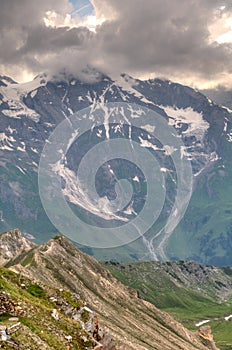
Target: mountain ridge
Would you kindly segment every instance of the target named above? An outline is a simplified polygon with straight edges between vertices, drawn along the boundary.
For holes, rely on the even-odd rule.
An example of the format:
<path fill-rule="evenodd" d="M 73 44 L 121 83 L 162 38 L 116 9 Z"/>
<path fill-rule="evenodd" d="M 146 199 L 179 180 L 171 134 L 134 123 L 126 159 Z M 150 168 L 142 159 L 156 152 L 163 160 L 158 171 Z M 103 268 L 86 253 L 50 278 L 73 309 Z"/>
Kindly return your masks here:
<path fill-rule="evenodd" d="M 127 285 L 135 289 L 140 297 L 152 303 L 162 310 L 166 311 L 172 315 L 189 329 L 196 330 L 203 325 L 207 325 L 211 326 L 217 346 L 223 350 L 227 350 L 231 349 L 232 344 L 230 331 L 231 325 L 230 321 L 231 317 L 232 299 L 231 289 L 232 279 L 232 267 L 220 268 L 200 265 L 194 262 L 188 261 L 156 262 L 132 262 L 125 264 L 113 261 L 104 263 L 114 276 Z"/>
<path fill-rule="evenodd" d="M 211 101 L 201 93 L 188 87 L 160 79 L 144 81 L 136 80 L 126 75 L 120 77 L 117 81 L 105 76 L 99 81 L 86 83 L 71 77 L 65 81 L 49 81 L 49 77 L 40 74 L 32 83 L 3 85 L 0 90 L 0 114 L 2 129 L 0 140 L 0 178 L 1 207 L 0 216 L 0 230 L 5 231 L 12 227 L 18 227 L 24 232 L 36 235 L 36 242 L 40 244 L 56 234 L 57 230 L 48 219 L 41 204 L 37 182 L 39 158 L 46 141 L 57 125 L 74 113 L 97 103 L 115 102 L 136 103 L 141 106 L 147 106 L 160 114 L 177 130 L 185 145 L 185 152 L 188 156 L 193 168 L 194 190 L 189 209 L 184 219 L 173 233 L 167 247 L 167 256 L 171 259 L 186 259 L 215 265 L 230 265 L 231 256 L 228 252 L 232 244 L 230 239 L 231 223 L 229 216 L 231 209 L 231 201 L 228 195 L 232 189 L 230 160 L 231 148 L 230 134 L 232 129 L 232 120 L 231 113 Z M 92 249 L 92 253 L 99 259 L 109 260 L 111 255 L 116 255 L 119 260 L 142 259 L 149 254 L 142 240 L 116 250 L 101 251 Z M 114 193 L 114 179 L 109 169 L 105 169 L 106 184 L 98 182 L 101 197 L 106 196 L 111 198 Z M 138 135 L 142 147 L 153 150 L 157 145 L 146 136 Z M 159 167 L 166 171 L 167 180 L 174 183 L 175 179 L 164 158 Z M 145 237 L 151 246 L 157 228 L 153 229 Z M 75 158 L 82 156 L 85 149 L 78 154 L 73 146 Z M 174 193 L 169 192 L 167 201 L 172 202 Z M 97 130 L 93 130 L 92 138 L 98 140 Z M 170 208 L 166 207 L 163 212 L 166 216 Z M 136 178 L 136 173 L 131 179 L 133 185 Z M 70 193 L 67 200 L 73 200 Z M 129 206 L 127 212 L 135 208 Z M 125 173 L 131 170 L 127 166 Z M 71 166 L 76 166 L 71 159 Z M 113 164 L 117 168 L 117 162 Z"/>
<path fill-rule="evenodd" d="M 14 260 L 10 261 L 7 265 L 10 270 L 18 276 L 24 276 L 34 281 L 34 283 L 50 286 L 59 290 L 67 290 L 73 293 L 77 293 L 98 316 L 99 322 L 107 328 L 115 340 L 117 349 L 146 349 L 169 350 L 181 349 L 185 350 L 198 349 L 207 349 L 200 340 L 199 336 L 187 330 L 166 313 L 160 311 L 153 305 L 141 299 L 139 299 L 134 290 L 130 289 L 119 282 L 100 264 L 96 260 L 77 250 L 65 236 L 57 236 L 47 243 L 36 247 L 24 254 L 20 255 Z"/>

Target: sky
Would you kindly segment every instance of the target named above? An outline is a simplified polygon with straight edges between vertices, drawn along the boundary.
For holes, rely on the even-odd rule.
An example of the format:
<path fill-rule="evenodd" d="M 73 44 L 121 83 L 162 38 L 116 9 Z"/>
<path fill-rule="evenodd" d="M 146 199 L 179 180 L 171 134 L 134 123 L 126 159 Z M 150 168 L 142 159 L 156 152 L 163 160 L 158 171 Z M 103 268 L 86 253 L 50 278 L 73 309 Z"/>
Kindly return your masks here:
<path fill-rule="evenodd" d="M 0 75 L 7 75 L 20 82 L 28 81 L 40 73 L 58 74 L 62 72 L 79 77 L 88 66 L 114 77 L 126 73 L 136 78 L 144 79 L 158 77 L 168 79 L 199 88 L 214 88 L 219 85 L 228 88 L 232 88 L 232 0 L 99 0 L 42 0 L 38 1 L 24 0 L 0 0 Z"/>

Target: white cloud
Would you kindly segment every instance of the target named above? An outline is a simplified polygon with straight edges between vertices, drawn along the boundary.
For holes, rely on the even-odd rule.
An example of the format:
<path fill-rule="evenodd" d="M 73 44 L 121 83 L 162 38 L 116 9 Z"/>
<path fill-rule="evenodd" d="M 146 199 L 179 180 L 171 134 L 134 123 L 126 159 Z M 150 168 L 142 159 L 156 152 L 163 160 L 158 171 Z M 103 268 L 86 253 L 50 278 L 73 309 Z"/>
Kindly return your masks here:
<path fill-rule="evenodd" d="M 221 7 L 221 8 L 216 10 L 213 22 L 209 25 L 209 29 L 211 36 L 211 41 L 215 41 L 215 40 L 219 43 L 232 43 L 232 15 L 230 11 L 228 13 L 226 5 Z"/>

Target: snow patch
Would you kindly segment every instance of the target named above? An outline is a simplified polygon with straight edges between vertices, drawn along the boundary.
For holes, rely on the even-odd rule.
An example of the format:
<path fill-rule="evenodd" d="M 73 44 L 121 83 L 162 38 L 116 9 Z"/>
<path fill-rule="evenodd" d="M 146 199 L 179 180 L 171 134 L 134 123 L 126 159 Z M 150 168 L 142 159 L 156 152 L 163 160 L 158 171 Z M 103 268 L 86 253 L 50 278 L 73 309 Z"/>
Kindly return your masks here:
<path fill-rule="evenodd" d="M 187 130 L 182 132 L 182 134 L 188 134 L 196 136 L 197 140 L 202 140 L 206 131 L 207 131 L 209 127 L 209 123 L 203 119 L 203 114 L 196 111 L 191 107 L 185 108 L 180 108 L 169 106 L 162 106 L 158 106 L 163 109 L 169 117 L 169 125 L 171 125 L 175 127 L 176 128 L 180 128 L 181 124 L 188 124 L 188 126 Z"/>
<path fill-rule="evenodd" d="M 12 133 L 16 132 L 16 129 L 12 129 L 10 125 L 9 125 L 6 130 L 7 131 L 12 134 Z"/>
<path fill-rule="evenodd" d="M 70 114 L 71 116 L 73 114 L 73 110 L 69 107 L 68 106 L 68 111 Z"/>
<path fill-rule="evenodd" d="M 136 215 L 137 214 L 134 210 L 132 204 L 122 212 L 125 214 L 128 215 Z"/>
<path fill-rule="evenodd" d="M 225 320 L 226 321 L 227 321 L 232 318 L 232 314 L 224 318 Z"/>
<path fill-rule="evenodd" d="M 228 142 L 232 142 L 232 130 L 231 132 L 227 134 L 227 140 Z"/>
<path fill-rule="evenodd" d="M 145 125 L 144 127 L 143 125 L 143 130 L 144 128 L 147 132 L 152 133 L 154 132 L 155 128 L 155 126 L 149 125 Z"/>
<path fill-rule="evenodd" d="M 35 91 L 32 91 L 30 95 L 32 99 L 33 98 L 36 96 L 37 92 L 37 90 L 33 90 Z"/>
<path fill-rule="evenodd" d="M 138 82 L 134 79 L 127 75 L 122 75 L 124 76 L 114 77 L 112 78 L 116 81 L 114 82 L 125 91 L 130 93 L 140 99 L 140 101 L 145 102 L 143 103 L 153 104 L 154 106 L 154 103 L 146 98 L 146 97 L 135 89 L 136 85 L 138 85 Z"/>
<path fill-rule="evenodd" d="M 163 146 L 163 147 L 165 151 L 165 154 L 169 156 L 173 154 L 177 149 L 172 146 L 166 145 Z"/>
<path fill-rule="evenodd" d="M 222 106 L 223 109 L 225 109 L 230 113 L 232 113 L 232 109 L 229 108 L 225 106 Z"/>
<path fill-rule="evenodd" d="M 12 143 L 16 142 L 16 141 L 13 137 L 12 135 L 8 136 L 4 133 L 0 133 L 0 149 L 3 150 L 13 151 L 14 147 Z"/>
<path fill-rule="evenodd" d="M 170 170 L 164 167 L 163 167 L 159 169 L 161 170 L 160 171 L 165 173 L 170 172 Z"/>
<path fill-rule="evenodd" d="M 27 173 L 24 171 L 25 170 L 20 167 L 16 165 L 16 168 L 25 175 Z"/>
<path fill-rule="evenodd" d="M 109 206 L 109 201 L 106 197 L 97 199 L 99 200 L 93 202 L 91 199 L 91 194 L 88 194 L 88 192 L 83 186 L 76 175 L 73 171 L 66 167 L 59 161 L 52 165 L 52 170 L 56 173 L 63 179 L 64 183 L 64 187 L 62 190 L 64 196 L 72 203 L 88 211 L 93 214 L 106 220 L 118 219 L 118 220 L 126 222 L 129 220 L 120 216 L 119 216 L 112 212 Z"/>
<path fill-rule="evenodd" d="M 9 117 L 16 118 L 20 119 L 20 116 L 25 116 L 30 118 L 36 122 L 40 121 L 39 120 L 39 115 L 33 110 L 29 108 L 25 105 L 23 101 L 23 97 L 24 97 L 30 93 L 33 94 L 35 89 L 37 94 L 38 87 L 45 84 L 40 84 L 37 79 L 36 79 L 31 82 L 26 83 L 22 84 L 10 84 L 7 86 L 0 86 L 0 92 L 3 96 L 3 101 L 7 103 L 10 108 L 2 110 L 3 114 Z"/>
<path fill-rule="evenodd" d="M 18 145 L 17 150 L 22 152 L 26 152 L 25 149 L 26 148 L 23 148 L 19 146 Z"/>
<path fill-rule="evenodd" d="M 139 182 L 139 180 L 138 176 L 135 176 L 132 180 L 136 182 Z"/>
<path fill-rule="evenodd" d="M 143 138 L 139 136 L 139 139 L 141 147 L 151 148 L 152 149 L 156 151 L 156 150 L 160 150 L 160 148 L 155 145 L 154 145 L 150 142 L 147 140 L 141 139 Z"/>
<path fill-rule="evenodd" d="M 209 322 L 210 322 L 209 318 L 208 320 L 204 320 L 199 322 L 195 324 L 196 327 L 200 327 L 200 326 Z"/>

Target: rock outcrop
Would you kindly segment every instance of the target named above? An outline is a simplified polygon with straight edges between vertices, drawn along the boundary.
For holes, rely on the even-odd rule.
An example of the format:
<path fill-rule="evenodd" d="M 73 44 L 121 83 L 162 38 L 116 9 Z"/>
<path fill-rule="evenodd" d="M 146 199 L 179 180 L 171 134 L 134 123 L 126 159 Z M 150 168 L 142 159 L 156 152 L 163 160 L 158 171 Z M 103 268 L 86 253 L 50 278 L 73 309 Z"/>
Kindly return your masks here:
<path fill-rule="evenodd" d="M 198 332 L 199 336 L 199 337 L 204 345 L 209 349 L 212 350 L 218 350 L 218 349 L 215 344 L 212 332 L 210 326 L 203 326 L 201 327 L 200 327 Z"/>
<path fill-rule="evenodd" d="M 15 258 L 19 255 L 28 251 L 37 245 L 35 245 L 35 244 L 23 237 L 21 232 L 17 229 L 15 229 L 1 234 L 0 237 L 0 265 L 4 265 L 5 264 L 10 260 Z"/>

